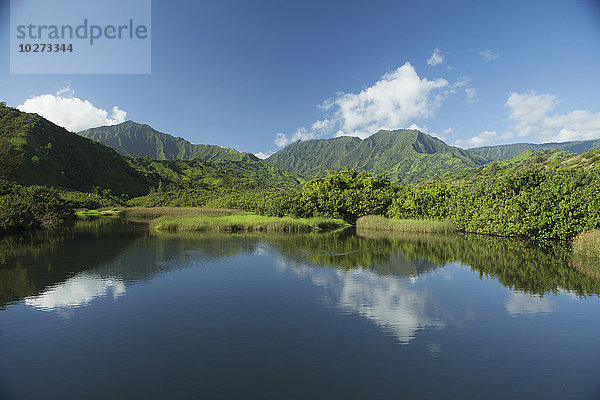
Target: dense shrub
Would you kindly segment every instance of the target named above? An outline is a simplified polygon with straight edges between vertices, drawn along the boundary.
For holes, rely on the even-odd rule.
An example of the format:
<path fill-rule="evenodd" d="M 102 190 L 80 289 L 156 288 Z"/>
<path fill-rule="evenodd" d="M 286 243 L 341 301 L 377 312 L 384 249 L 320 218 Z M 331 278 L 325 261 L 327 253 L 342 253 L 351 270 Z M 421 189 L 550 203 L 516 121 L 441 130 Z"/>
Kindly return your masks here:
<path fill-rule="evenodd" d="M 357 218 L 367 215 L 380 215 L 386 213 L 395 196 L 397 188 L 389 179 L 379 175 L 374 176 L 366 172 L 358 172 L 352 168 L 339 172 L 329 172 L 326 176 L 315 178 L 304 185 L 299 200 L 298 210 L 302 216 L 313 217 L 322 217 L 341 218 L 347 221 L 354 222 Z"/>
<path fill-rule="evenodd" d="M 52 227 L 73 219 L 75 216 L 71 203 L 62 199 L 56 190 L 38 186 L 23 187 L 19 185 L 5 181 L 0 181 L 0 233 L 13 232 L 44 227 Z"/>

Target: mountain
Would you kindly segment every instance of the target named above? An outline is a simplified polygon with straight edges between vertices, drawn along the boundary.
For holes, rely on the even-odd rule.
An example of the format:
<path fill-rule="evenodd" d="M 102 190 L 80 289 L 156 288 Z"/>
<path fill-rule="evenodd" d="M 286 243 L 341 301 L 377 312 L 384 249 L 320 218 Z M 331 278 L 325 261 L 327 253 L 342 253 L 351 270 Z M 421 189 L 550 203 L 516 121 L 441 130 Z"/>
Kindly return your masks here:
<path fill-rule="evenodd" d="M 200 159 L 188 160 L 158 160 L 147 158 L 128 158 L 128 162 L 134 169 L 154 182 L 161 182 L 162 186 L 170 189 L 185 188 L 199 188 L 211 190 L 217 189 L 249 190 L 260 188 L 292 189 L 300 187 L 303 181 L 299 176 L 259 160 L 253 160 L 249 159 L 236 161 L 225 160 L 208 162 Z"/>
<path fill-rule="evenodd" d="M 582 153 L 594 149 L 600 145 L 600 139 L 596 139 L 592 140 L 563 142 L 557 143 L 545 143 L 541 144 L 521 143 L 502 145 L 488 146 L 473 148 L 466 150 L 472 153 L 483 157 L 489 160 L 507 160 L 518 155 L 526 150 L 545 150 L 554 149 L 568 151 L 575 153 Z"/>
<path fill-rule="evenodd" d="M 267 162 L 284 169 L 307 177 L 316 175 L 327 170 L 341 170 L 347 167 L 374 173 L 384 173 L 394 181 L 401 183 L 411 183 L 448 173 L 456 173 L 476 168 L 488 162 L 485 158 L 462 149 L 448 145 L 436 138 L 416 130 L 382 130 L 363 140 L 355 137 L 343 137 L 295 142 L 267 158 Z"/>
<path fill-rule="evenodd" d="M 194 159 L 198 158 L 206 161 L 223 160 L 233 161 L 250 160 L 259 160 L 253 154 L 239 152 L 233 149 L 212 145 L 193 144 L 185 139 L 157 131 L 147 124 L 139 124 L 132 121 L 127 121 L 116 125 L 91 128 L 77 133 L 82 136 L 94 140 L 112 148 L 121 154 L 133 157 L 145 157 L 162 160 L 169 159 Z"/>
<path fill-rule="evenodd" d="M 91 191 L 94 187 L 109 188 L 115 193 L 122 194 L 138 195 L 147 193 L 150 183 L 132 167 L 113 149 L 70 132 L 56 125 L 36 114 L 22 112 L 0 104 L 0 174 L 0 178 L 18 182 L 23 185 L 40 185 L 60 187 L 82 191 Z"/>
<path fill-rule="evenodd" d="M 262 188 L 297 188 L 304 181 L 299 176 L 269 164 L 253 156 L 214 146 L 203 146 L 208 150 L 217 148 L 213 162 L 200 159 L 188 160 L 158 160 L 147 158 L 135 158 L 121 155 L 111 148 L 100 143 L 70 132 L 35 114 L 25 113 L 0 104 L 0 179 L 5 179 L 25 185 L 40 185 L 89 192 L 95 188 L 110 189 L 113 193 L 134 196 L 147 195 L 151 187 L 156 187 L 160 184 L 173 190 L 192 187 L 209 190 L 225 188 L 235 190 Z M 221 158 L 216 155 L 230 154 L 231 160 Z"/>

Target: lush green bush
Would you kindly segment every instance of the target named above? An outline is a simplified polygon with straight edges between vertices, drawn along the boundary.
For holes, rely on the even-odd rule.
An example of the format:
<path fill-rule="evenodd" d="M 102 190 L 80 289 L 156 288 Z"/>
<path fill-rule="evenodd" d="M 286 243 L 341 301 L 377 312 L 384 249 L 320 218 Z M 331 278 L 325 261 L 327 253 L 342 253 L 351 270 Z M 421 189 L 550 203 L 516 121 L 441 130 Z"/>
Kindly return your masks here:
<path fill-rule="evenodd" d="M 66 201 L 70 202 L 73 208 L 78 209 L 84 208 L 90 210 L 108 207 L 118 207 L 126 205 L 126 201 L 124 198 L 113 195 L 109 188 L 102 190 L 98 188 L 89 193 L 74 191 L 60 191 L 59 193 L 61 198 Z"/>
<path fill-rule="evenodd" d="M 352 222 L 361 216 L 386 214 L 388 208 L 394 199 L 397 188 L 389 179 L 379 175 L 372 175 L 366 172 L 358 172 L 353 169 L 347 169 L 339 172 L 329 172 L 325 177 L 317 177 L 305 184 L 299 197 L 298 211 L 301 215 L 311 217 L 321 217 L 339 218 Z"/>
<path fill-rule="evenodd" d="M 71 203 L 60 198 L 59 192 L 53 189 L 37 186 L 23 187 L 17 184 L 0 180 L 0 233 L 14 232 L 42 227 L 52 227 L 58 225 L 75 218 L 74 212 Z"/>
<path fill-rule="evenodd" d="M 597 170 L 548 168 L 544 166 L 529 166 L 497 171 L 482 171 L 460 180 L 450 180 L 433 184 L 421 184 L 402 188 L 388 211 L 388 216 L 398 218 L 449 218 L 461 229 L 468 232 L 506 236 L 523 236 L 550 239 L 568 240 L 583 231 L 600 227 L 600 175 Z"/>
<path fill-rule="evenodd" d="M 567 240 L 584 231 L 600 228 L 600 169 L 591 167 L 566 168 L 556 164 L 531 164 L 507 168 L 485 168 L 471 173 L 413 185 L 397 186 L 384 177 L 348 169 L 315 178 L 305 184 L 301 191 L 268 189 L 253 190 L 219 189 L 183 189 L 156 193 L 129 201 L 128 205 L 148 207 L 165 206 L 227 208 L 244 210 L 267 216 L 288 216 L 340 218 L 352 223 L 364 215 L 381 215 L 398 219 L 416 219 L 449 220 L 461 231 L 504 236 L 520 236 Z"/>

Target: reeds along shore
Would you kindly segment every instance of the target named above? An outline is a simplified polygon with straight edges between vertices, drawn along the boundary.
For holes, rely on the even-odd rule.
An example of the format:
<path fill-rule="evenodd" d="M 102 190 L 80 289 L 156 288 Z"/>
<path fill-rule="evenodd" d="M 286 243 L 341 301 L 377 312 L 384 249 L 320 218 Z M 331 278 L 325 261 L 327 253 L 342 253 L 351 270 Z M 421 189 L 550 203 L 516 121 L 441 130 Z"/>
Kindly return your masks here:
<path fill-rule="evenodd" d="M 404 232 L 429 233 L 452 233 L 457 231 L 456 227 L 449 221 L 443 221 L 424 219 L 419 220 L 415 219 L 391 219 L 380 216 L 366 216 L 359 218 L 356 222 L 357 229 L 378 230 Z"/>
<path fill-rule="evenodd" d="M 270 217 L 247 213 L 242 214 L 234 214 L 217 216 L 205 215 L 163 216 L 152 221 L 150 224 L 151 229 L 165 231 L 250 231 L 285 232 L 311 232 L 337 229 L 349 226 L 345 221 L 337 219 L 321 218 L 314 218 Z"/>

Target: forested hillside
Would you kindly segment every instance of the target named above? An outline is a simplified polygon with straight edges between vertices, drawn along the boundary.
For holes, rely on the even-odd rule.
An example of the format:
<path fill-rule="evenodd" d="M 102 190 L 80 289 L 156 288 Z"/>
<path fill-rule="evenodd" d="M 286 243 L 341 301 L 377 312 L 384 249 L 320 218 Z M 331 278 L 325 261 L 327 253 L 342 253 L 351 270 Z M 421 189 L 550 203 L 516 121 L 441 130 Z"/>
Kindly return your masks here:
<path fill-rule="evenodd" d="M 194 144 L 182 138 L 160 132 L 145 124 L 139 124 L 132 121 L 127 121 L 117 125 L 96 127 L 79 132 L 81 136 L 100 142 L 114 149 L 121 154 L 133 157 L 145 157 L 162 160 L 169 159 L 199 159 L 207 161 L 225 160 L 229 161 L 258 160 L 253 154 L 239 152 L 235 150 L 214 145 Z"/>
<path fill-rule="evenodd" d="M 95 187 L 110 189 L 115 193 L 138 195 L 146 193 L 150 183 L 140 175 L 114 150 L 101 144 L 82 137 L 56 125 L 36 114 L 22 112 L 12 108 L 0 105 L 0 158 L 3 164 L 0 177 L 24 185 L 40 185 L 66 188 L 82 191 L 90 191 Z"/>
<path fill-rule="evenodd" d="M 373 173 L 383 173 L 393 181 L 399 183 L 413 183 L 447 173 L 456 173 L 476 168 L 488 162 L 482 157 L 459 148 L 447 145 L 440 140 L 431 136 L 415 130 L 407 130 L 387 131 L 383 130 L 363 140 L 352 137 L 345 137 L 297 142 L 290 145 L 269 157 L 266 161 L 281 168 L 309 177 L 322 173 L 328 170 L 338 171 L 348 167 Z"/>
<path fill-rule="evenodd" d="M 545 143 L 541 144 L 523 143 L 509 144 L 505 145 L 487 146 L 469 149 L 468 151 L 483 157 L 489 160 L 506 160 L 516 156 L 527 150 L 547 150 L 554 149 L 572 152 L 575 153 L 582 153 L 597 148 L 600 144 L 600 139 L 593 139 L 595 140 L 579 141 L 575 141 L 556 143 Z"/>

